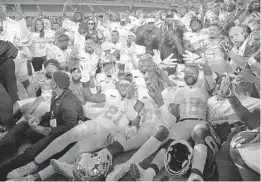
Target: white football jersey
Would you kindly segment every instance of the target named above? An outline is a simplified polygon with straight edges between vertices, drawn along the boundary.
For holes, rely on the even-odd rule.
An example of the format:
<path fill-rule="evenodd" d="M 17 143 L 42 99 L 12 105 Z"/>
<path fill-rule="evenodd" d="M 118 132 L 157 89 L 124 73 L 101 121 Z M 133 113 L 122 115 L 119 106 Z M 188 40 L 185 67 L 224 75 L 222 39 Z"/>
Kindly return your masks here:
<path fill-rule="evenodd" d="M 209 95 L 206 90 L 205 87 L 194 86 L 190 87 L 186 86 L 186 87 L 181 88 L 180 87 L 175 96 L 174 103 L 179 104 L 180 119 L 189 118 L 191 118 L 206 119 L 207 107 L 207 101 L 209 97 Z"/>
<path fill-rule="evenodd" d="M 151 123 L 168 125 L 168 123 L 164 123 L 162 116 L 157 104 L 154 101 L 147 93 L 147 96 L 144 95 L 144 100 L 143 98 L 144 105 L 144 109 L 141 115 L 142 117 L 142 121 L 140 122 L 144 124 Z M 176 88 L 172 87 L 168 87 L 162 91 L 162 94 L 163 100 L 166 105 L 169 105 L 174 102 L 173 101 L 176 93 Z"/>
<path fill-rule="evenodd" d="M 85 51 L 81 51 L 80 49 L 79 54 L 79 56 L 78 54 L 80 60 L 79 63 L 81 65 L 86 64 L 87 62 L 88 66 L 88 70 L 90 74 L 96 69 L 100 60 L 100 56 L 95 53 L 91 54 L 90 54 Z"/>
<path fill-rule="evenodd" d="M 228 123 L 232 124 L 238 121 L 238 119 L 231 105 L 227 99 L 220 101 L 217 100 L 217 96 L 212 96 L 214 97 L 209 98 L 208 103 L 208 121 L 212 124 L 220 124 L 228 122 Z M 242 97 L 239 97 L 240 102 L 241 100 L 242 105 L 246 107 L 251 112 L 256 108 L 260 108 L 260 99 L 259 99 L 246 96 Z"/>
<path fill-rule="evenodd" d="M 184 33 L 183 39 L 189 41 L 191 46 L 192 46 L 196 49 L 200 48 L 203 44 L 208 38 L 208 34 L 204 31 L 206 30 L 202 30 L 198 33 L 192 32 L 188 32 Z"/>
<path fill-rule="evenodd" d="M 126 115 L 126 104 L 125 100 L 122 99 L 119 93 L 116 89 L 108 89 L 104 94 L 106 95 L 106 99 L 104 108 L 102 113 L 96 118 L 99 124 L 107 129 L 111 130 L 115 130 L 124 131 L 129 127 L 129 121 Z M 133 103 L 136 103 L 134 100 Z"/>
<path fill-rule="evenodd" d="M 70 40 L 73 40 L 74 39 L 74 35 L 76 31 L 77 32 L 78 31 L 79 23 L 76 23 L 71 20 L 67 18 L 63 21 L 62 27 L 66 29 L 66 33 L 65 34 L 69 36 Z"/>

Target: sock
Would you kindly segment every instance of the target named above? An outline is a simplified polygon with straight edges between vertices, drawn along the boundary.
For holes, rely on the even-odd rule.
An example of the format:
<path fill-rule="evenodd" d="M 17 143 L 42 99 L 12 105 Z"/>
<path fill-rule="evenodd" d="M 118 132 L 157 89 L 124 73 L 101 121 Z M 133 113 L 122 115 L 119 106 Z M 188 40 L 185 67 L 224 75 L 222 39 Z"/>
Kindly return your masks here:
<path fill-rule="evenodd" d="M 33 174 L 34 180 L 35 181 L 42 181 L 40 176 L 37 172 L 34 176 Z"/>
<path fill-rule="evenodd" d="M 54 168 L 50 165 L 44 169 L 43 170 L 38 172 L 39 175 L 41 180 L 43 181 L 44 180 L 50 177 L 55 174 L 55 172 Z"/>
<path fill-rule="evenodd" d="M 154 169 L 153 168 L 149 168 L 146 170 L 146 173 L 149 177 L 150 175 L 151 180 L 152 179 L 157 175 Z"/>
<path fill-rule="evenodd" d="M 207 146 L 203 144 L 199 144 L 195 145 L 193 152 L 192 167 L 192 169 L 196 169 L 200 171 L 203 174 L 204 169 L 207 157 Z"/>
<path fill-rule="evenodd" d="M 151 168 L 155 171 L 155 174 L 158 174 L 160 170 L 159 171 L 159 167 L 155 164 L 152 164 L 148 167 Z"/>
<path fill-rule="evenodd" d="M 166 149 L 161 149 L 154 158 L 150 166 L 152 168 L 155 170 L 156 174 L 158 174 L 161 169 L 164 168 L 165 164 L 164 162 L 164 158 L 166 153 Z"/>
<path fill-rule="evenodd" d="M 37 166 L 41 165 L 35 161 L 37 160 L 33 160 L 33 163 Z"/>
<path fill-rule="evenodd" d="M 110 152 L 112 156 L 115 156 L 117 154 L 125 152 L 124 151 L 124 149 L 122 145 L 117 141 L 115 142 L 111 143 L 113 144 L 107 145 L 109 146 L 105 148 L 109 151 L 107 152 Z"/>
<path fill-rule="evenodd" d="M 154 137 L 153 136 L 149 138 L 140 148 L 131 158 L 128 162 L 129 162 L 129 164 L 135 163 L 139 163 L 141 162 L 148 157 L 158 150 L 159 147 L 161 146 L 162 142 L 158 140 Z"/>

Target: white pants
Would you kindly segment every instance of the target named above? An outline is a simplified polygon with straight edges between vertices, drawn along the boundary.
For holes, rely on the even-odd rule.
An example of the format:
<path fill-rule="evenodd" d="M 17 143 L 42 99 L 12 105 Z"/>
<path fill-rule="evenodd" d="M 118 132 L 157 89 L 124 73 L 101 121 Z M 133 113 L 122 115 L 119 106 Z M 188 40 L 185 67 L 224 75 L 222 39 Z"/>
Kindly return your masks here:
<path fill-rule="evenodd" d="M 249 167 L 255 171 L 260 174 L 260 142 L 255 142 L 257 143 L 246 144 L 241 147 L 238 148 L 238 150 L 242 158 L 247 165 Z"/>
<path fill-rule="evenodd" d="M 42 116 L 46 113 L 49 112 L 50 112 L 50 102 L 47 102 L 45 101 L 41 103 L 40 104 L 33 113 L 33 115 L 37 117 Z M 36 99 L 37 98 L 28 98 L 30 99 L 26 99 L 19 101 L 17 101 L 18 104 L 22 112 L 24 113 Z"/>

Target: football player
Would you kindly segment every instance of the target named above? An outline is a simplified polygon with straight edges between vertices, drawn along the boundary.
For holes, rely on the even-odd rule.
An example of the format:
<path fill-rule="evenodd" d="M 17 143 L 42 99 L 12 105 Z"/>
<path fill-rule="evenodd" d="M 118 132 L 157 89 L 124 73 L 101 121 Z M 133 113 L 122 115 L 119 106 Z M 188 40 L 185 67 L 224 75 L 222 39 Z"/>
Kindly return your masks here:
<path fill-rule="evenodd" d="M 22 177 L 28 174 L 35 172 L 39 164 L 40 164 L 55 154 L 63 150 L 67 146 L 74 142 L 78 142 L 64 157 L 66 161 L 71 163 L 75 160 L 74 156 L 78 156 L 83 152 L 93 152 L 106 146 L 108 136 L 115 136 L 119 134 L 119 136 L 128 136 L 135 128 L 140 118 L 139 114 L 143 108 L 143 103 L 141 103 L 134 98 L 134 90 L 132 82 L 132 75 L 130 74 L 121 77 L 118 83 L 117 89 L 111 90 L 108 89 L 104 94 L 92 94 L 89 87 L 90 76 L 86 76 L 88 73 L 88 68 L 83 68 L 82 73 L 82 81 L 84 84 L 84 96 L 93 102 L 106 102 L 103 112 L 95 119 L 80 124 L 56 139 L 43 151 L 35 158 L 35 160 L 20 168 L 14 170 L 8 174 L 7 178 L 12 179 Z M 40 178 L 45 179 L 46 172 L 42 177 L 40 172 Z M 125 135 L 120 135 L 121 131 Z M 48 168 L 47 171 L 51 171 Z"/>
<path fill-rule="evenodd" d="M 158 93 L 156 94 L 162 93 L 165 103 L 161 102 L 156 104 L 154 100 L 154 95 L 145 94 L 148 91 L 138 88 L 139 101 L 144 103 L 144 109 L 141 115 L 141 121 L 136 130 L 133 136 L 126 136 L 127 140 L 117 139 L 115 137 L 115 141 L 102 150 L 93 155 L 98 157 L 103 158 L 102 156 L 109 156 L 110 162 L 111 164 L 112 157 L 117 154 L 139 148 L 143 144 L 151 137 L 149 136 L 155 136 L 158 130 L 162 130 L 165 128 L 169 128 L 176 120 L 174 116 L 168 111 L 168 107 L 173 98 L 175 92 L 175 88 L 168 88 L 164 89 L 162 80 L 158 72 L 154 71 L 150 71 L 145 74 L 145 80 L 147 87 L 153 87 L 157 88 Z M 78 170 L 74 170 L 74 166 L 58 161 L 52 160 L 52 163 L 58 173 L 62 174 L 69 179 L 86 180 L 90 180 L 94 178 L 102 180 L 103 178 L 97 174 L 100 174 L 97 172 L 92 173 L 92 168 L 88 165 L 93 159 L 87 155 L 80 161 L 86 161 L 78 163 L 86 163 L 80 165 L 85 165 L 84 172 Z M 115 170 L 124 170 L 127 172 L 129 169 L 126 164 L 126 167 L 122 168 L 115 167 Z M 136 84 L 142 85 L 136 77 Z M 101 163 L 97 163 L 97 165 L 101 165 Z M 106 174 L 107 174 L 109 169 L 108 167 Z M 102 172 L 98 170 L 100 173 Z"/>
<path fill-rule="evenodd" d="M 210 135 L 210 131 L 206 123 L 207 101 L 209 97 L 208 91 L 213 90 L 213 76 L 210 67 L 206 64 L 202 64 L 204 71 L 205 80 L 204 84 L 200 83 L 199 78 L 199 71 L 197 66 L 192 65 L 188 65 L 185 71 L 185 81 L 187 86 L 178 90 L 175 96 L 171 109 L 172 114 L 177 118 L 179 118 L 179 122 L 173 125 L 169 131 L 167 127 L 161 127 L 161 129 L 156 131 L 156 134 L 149 139 L 133 156 L 130 160 L 120 166 L 106 177 L 108 181 L 118 181 L 130 168 L 131 163 L 139 163 L 152 154 L 169 138 L 176 140 L 187 140 L 192 138 L 195 143 L 193 155 L 192 168 L 193 169 L 190 178 L 191 180 L 195 178 L 197 179 L 201 179 L 207 156 L 207 147 L 205 143 L 205 138 Z M 163 159 L 159 153 L 151 167 L 154 170 L 147 175 L 142 176 L 140 180 L 152 180 L 156 174 L 164 165 Z M 150 92 L 155 93 L 152 88 Z M 163 102 L 160 98 L 159 96 L 159 101 Z"/>

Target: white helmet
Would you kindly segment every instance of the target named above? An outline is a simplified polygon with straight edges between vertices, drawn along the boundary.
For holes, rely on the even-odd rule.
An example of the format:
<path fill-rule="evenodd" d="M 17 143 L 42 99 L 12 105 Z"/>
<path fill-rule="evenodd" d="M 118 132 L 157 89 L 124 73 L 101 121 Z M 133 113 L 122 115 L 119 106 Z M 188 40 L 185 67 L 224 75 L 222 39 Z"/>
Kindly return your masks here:
<path fill-rule="evenodd" d="M 86 153 L 86 154 L 81 155 L 80 160 L 77 162 L 73 171 L 74 177 L 79 181 L 100 181 L 105 180 L 106 177 L 112 168 L 112 157 L 109 155 L 105 154 L 101 154 L 97 153 L 91 154 Z"/>
<path fill-rule="evenodd" d="M 177 141 L 173 141 L 168 148 L 164 160 L 165 164 L 165 168 L 168 172 L 170 174 L 173 176 L 178 177 L 185 175 L 187 173 L 191 166 L 191 162 L 193 154 L 193 149 L 190 144 L 190 143 L 184 140 L 175 140 Z"/>

